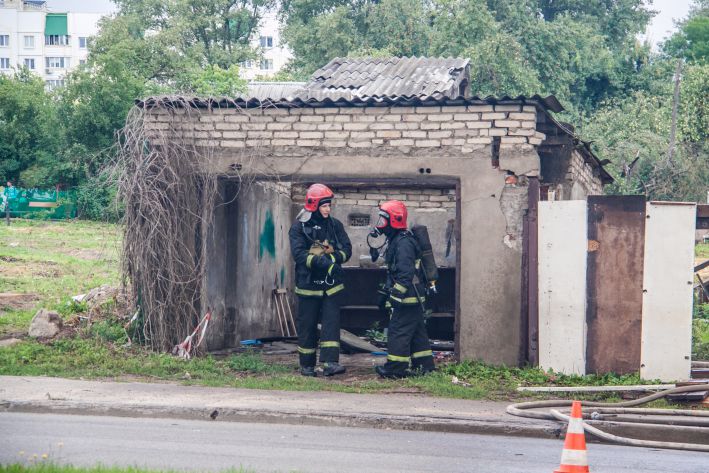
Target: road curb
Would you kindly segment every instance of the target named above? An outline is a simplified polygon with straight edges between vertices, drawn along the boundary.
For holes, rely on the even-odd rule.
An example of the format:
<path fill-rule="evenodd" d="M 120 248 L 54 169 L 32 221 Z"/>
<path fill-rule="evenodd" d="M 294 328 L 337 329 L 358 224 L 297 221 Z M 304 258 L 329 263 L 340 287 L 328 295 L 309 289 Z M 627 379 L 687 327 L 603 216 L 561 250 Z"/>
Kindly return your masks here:
<path fill-rule="evenodd" d="M 151 418 L 162 418 L 196 420 L 211 420 L 210 415 L 216 410 L 216 421 L 321 426 L 358 427 L 399 430 L 512 436 L 553 439 L 561 438 L 563 428 L 559 422 L 541 421 L 533 424 L 516 422 L 514 417 L 505 418 L 504 422 L 491 419 L 477 419 L 446 417 L 416 416 L 403 416 L 387 414 L 349 414 L 329 412 L 305 413 L 301 412 L 248 409 L 221 408 L 213 409 L 188 407 L 156 406 L 146 406 L 130 404 L 115 405 L 59 400 L 50 401 L 0 401 L 0 409 L 5 412 L 43 413 Z"/>

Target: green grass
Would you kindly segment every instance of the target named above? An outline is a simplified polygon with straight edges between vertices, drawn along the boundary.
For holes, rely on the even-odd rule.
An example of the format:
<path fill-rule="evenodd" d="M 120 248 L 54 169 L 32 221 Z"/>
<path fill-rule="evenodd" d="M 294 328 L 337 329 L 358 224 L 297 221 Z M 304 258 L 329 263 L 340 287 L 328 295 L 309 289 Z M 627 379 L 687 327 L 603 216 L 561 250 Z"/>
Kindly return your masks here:
<path fill-rule="evenodd" d="M 703 243 L 701 244 L 697 244 L 695 247 L 695 256 L 701 258 L 709 258 L 709 243 Z"/>
<path fill-rule="evenodd" d="M 37 309 L 42 307 L 65 311 L 71 297 L 103 284 L 117 284 L 119 280 L 118 258 L 119 228 L 115 225 L 84 221 L 65 221 L 57 222 L 13 219 L 10 226 L 0 224 L 0 293 L 17 293 L 34 295 L 36 300 L 20 308 L 0 308 L 0 333 L 25 330 Z"/>
<path fill-rule="evenodd" d="M 98 465 L 94 467 L 77 467 L 69 465 L 58 465 L 48 461 L 38 454 L 33 454 L 26 457 L 25 462 L 8 465 L 0 465 L 0 473 L 173 473 L 177 473 L 177 470 L 154 470 L 132 467 L 111 467 Z M 226 473 L 252 473 L 255 471 L 241 468 L 232 468 L 234 469 L 222 470 Z M 24 454 L 17 456 L 25 457 L 25 452 L 21 452 Z"/>

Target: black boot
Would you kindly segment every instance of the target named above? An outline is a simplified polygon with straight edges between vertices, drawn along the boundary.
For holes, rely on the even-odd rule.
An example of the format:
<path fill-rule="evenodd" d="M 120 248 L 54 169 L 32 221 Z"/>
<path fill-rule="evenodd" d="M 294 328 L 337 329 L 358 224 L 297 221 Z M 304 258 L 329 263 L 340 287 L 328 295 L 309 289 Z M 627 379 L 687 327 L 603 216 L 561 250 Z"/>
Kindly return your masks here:
<path fill-rule="evenodd" d="M 345 373 L 346 368 L 338 363 L 334 362 L 328 363 L 323 363 L 323 375 L 328 377 L 333 376 L 339 374 Z"/>
<path fill-rule="evenodd" d="M 380 377 L 390 379 L 399 379 L 407 377 L 407 371 L 401 372 L 396 372 L 388 370 L 385 366 L 381 365 L 375 367 L 375 371 Z"/>
<path fill-rule="evenodd" d="M 305 366 L 301 367 L 300 372 L 302 376 L 311 377 L 315 377 L 318 375 L 317 374 L 314 367 L 312 366 Z"/>

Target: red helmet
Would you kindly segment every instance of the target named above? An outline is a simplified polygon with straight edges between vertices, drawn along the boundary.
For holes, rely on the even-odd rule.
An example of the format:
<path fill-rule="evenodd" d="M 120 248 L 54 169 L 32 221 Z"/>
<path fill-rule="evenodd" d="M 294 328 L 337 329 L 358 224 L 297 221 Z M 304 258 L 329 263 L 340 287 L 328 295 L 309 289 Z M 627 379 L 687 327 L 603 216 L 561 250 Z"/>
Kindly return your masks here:
<path fill-rule="evenodd" d="M 326 186 L 322 184 L 317 183 L 310 186 L 307 191 L 306 196 L 305 204 L 304 209 L 310 212 L 316 212 L 321 202 L 324 199 L 331 199 L 335 196 L 331 189 Z"/>
<path fill-rule="evenodd" d="M 405 204 L 402 202 L 397 200 L 393 200 L 382 203 L 379 207 L 379 216 L 384 218 L 380 218 L 375 228 L 381 229 L 385 228 L 388 224 L 394 229 L 407 229 L 407 210 Z"/>

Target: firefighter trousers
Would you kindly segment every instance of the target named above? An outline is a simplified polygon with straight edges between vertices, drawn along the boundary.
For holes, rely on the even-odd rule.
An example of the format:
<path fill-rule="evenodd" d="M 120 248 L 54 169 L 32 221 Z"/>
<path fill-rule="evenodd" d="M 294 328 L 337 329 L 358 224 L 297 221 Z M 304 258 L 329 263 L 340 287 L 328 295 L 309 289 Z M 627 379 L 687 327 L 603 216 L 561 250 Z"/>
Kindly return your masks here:
<path fill-rule="evenodd" d="M 320 363 L 335 363 L 339 362 L 340 340 L 340 294 L 330 296 L 316 297 L 308 297 L 298 296 L 298 309 L 296 321 L 298 336 L 298 342 L 299 362 L 301 367 L 314 367 L 316 363 L 316 350 L 318 343 L 318 323 L 321 323 L 320 338 Z"/>
<path fill-rule="evenodd" d="M 391 309 L 391 316 L 388 329 L 388 352 L 387 361 L 383 368 L 396 375 L 404 375 L 410 364 L 413 370 L 431 371 L 435 368 L 429 339 L 424 320 L 422 309 L 419 305 L 404 305 Z"/>

